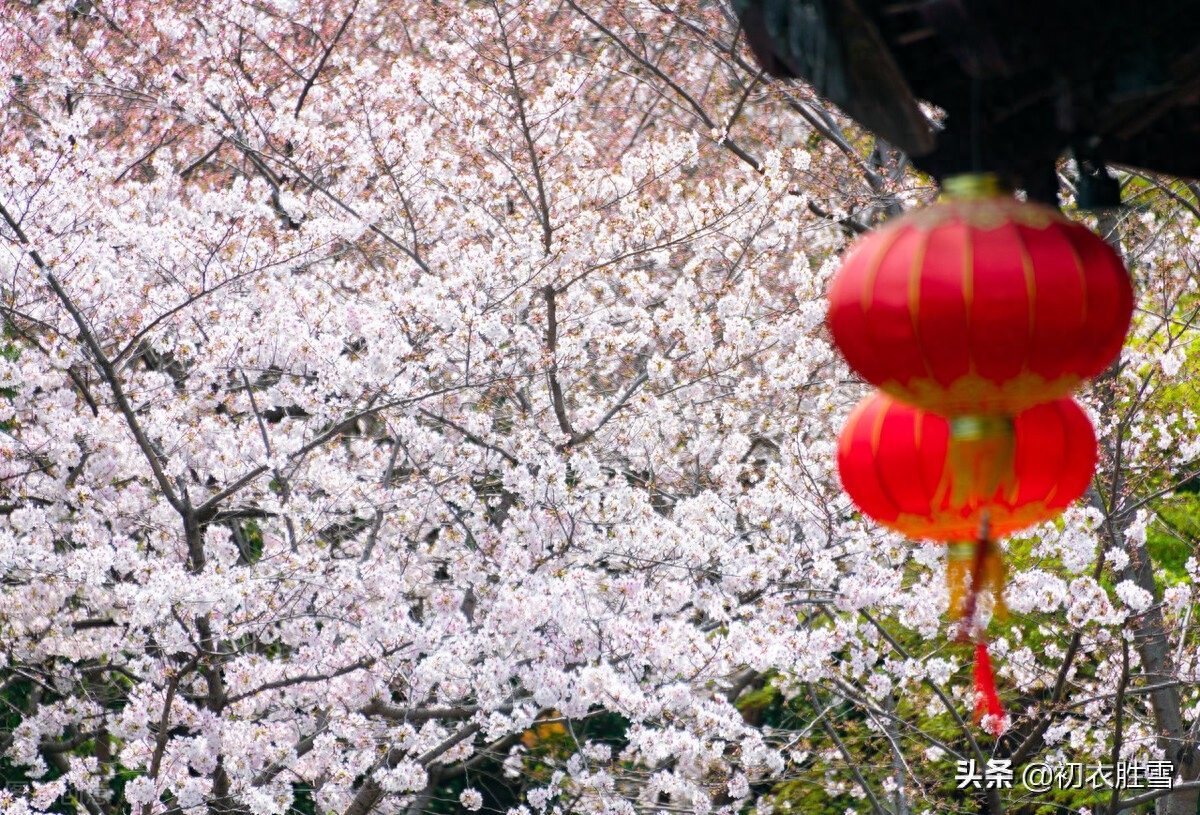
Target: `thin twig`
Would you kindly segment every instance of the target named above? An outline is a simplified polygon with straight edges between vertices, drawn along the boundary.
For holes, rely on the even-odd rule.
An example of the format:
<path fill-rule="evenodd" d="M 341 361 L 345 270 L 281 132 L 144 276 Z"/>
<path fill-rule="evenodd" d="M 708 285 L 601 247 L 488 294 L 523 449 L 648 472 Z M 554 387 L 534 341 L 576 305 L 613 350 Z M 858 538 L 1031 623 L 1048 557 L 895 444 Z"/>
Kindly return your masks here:
<path fill-rule="evenodd" d="M 347 16 L 340 26 L 333 39 L 322 55 L 313 73 L 305 83 L 294 110 L 294 118 L 298 118 L 300 111 L 309 92 L 350 22 L 357 8 L 358 0 L 355 0 Z"/>

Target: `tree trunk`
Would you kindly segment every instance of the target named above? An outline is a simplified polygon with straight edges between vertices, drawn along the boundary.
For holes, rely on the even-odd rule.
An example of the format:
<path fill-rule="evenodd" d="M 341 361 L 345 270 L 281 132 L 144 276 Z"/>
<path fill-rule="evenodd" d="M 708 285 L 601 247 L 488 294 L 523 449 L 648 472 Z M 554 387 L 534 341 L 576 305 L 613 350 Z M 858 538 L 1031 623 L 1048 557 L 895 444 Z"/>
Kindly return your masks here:
<path fill-rule="evenodd" d="M 1107 514 L 1108 548 L 1123 548 L 1129 556 L 1129 562 L 1121 575 L 1149 593 L 1153 599 L 1150 609 L 1129 621 L 1135 647 L 1141 659 L 1141 670 L 1156 685 L 1176 674 L 1161 608 L 1161 594 L 1155 585 L 1153 564 L 1145 542 L 1131 542 L 1125 535 L 1134 516 L 1129 507 L 1130 499 L 1124 496 L 1122 439 L 1114 438 L 1109 454 L 1114 472 L 1110 485 L 1110 499 L 1112 506 L 1106 509 L 1098 493 L 1092 492 L 1092 504 Z M 1185 730 L 1178 689 L 1173 686 L 1157 689 L 1149 695 L 1160 746 L 1172 764 L 1176 781 L 1193 781 L 1200 775 L 1200 764 L 1196 760 L 1194 745 L 1196 734 Z M 1165 796 L 1156 802 L 1156 815 L 1196 815 L 1200 791 L 1187 790 Z M 1099 231 L 1120 254 L 1116 216 L 1106 211 L 1098 220 Z M 1112 395 L 1104 394 L 1101 399 L 1101 414 L 1103 422 L 1116 417 Z M 1118 369 L 1115 365 L 1096 381 L 1096 388 L 1105 389 L 1113 384 Z"/>

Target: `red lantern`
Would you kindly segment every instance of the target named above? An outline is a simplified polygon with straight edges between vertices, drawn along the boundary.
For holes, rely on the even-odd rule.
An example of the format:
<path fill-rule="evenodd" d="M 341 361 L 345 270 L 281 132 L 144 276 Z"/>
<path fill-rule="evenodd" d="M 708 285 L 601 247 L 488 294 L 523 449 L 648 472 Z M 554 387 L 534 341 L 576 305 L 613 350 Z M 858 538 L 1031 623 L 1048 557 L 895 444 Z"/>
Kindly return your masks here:
<path fill-rule="evenodd" d="M 1096 463 L 1096 441 L 1089 419 L 1072 399 L 1062 399 L 1032 407 L 1012 418 L 1011 449 L 985 449 L 982 455 L 957 456 L 951 440 L 953 420 L 910 406 L 878 392 L 863 400 L 852 413 L 839 439 L 838 466 L 845 490 L 863 512 L 881 524 L 912 538 L 946 541 L 973 541 L 978 537 L 986 511 L 990 535 L 997 538 L 1054 517 L 1085 493 Z M 1006 417 L 964 417 L 971 421 L 1008 422 Z M 988 460 L 1005 462 L 1001 468 L 979 464 Z"/>
<path fill-rule="evenodd" d="M 958 636 L 966 638 L 975 617 L 976 596 L 980 590 L 990 590 L 1001 612 L 1004 570 L 994 538 L 1054 517 L 1085 492 L 1096 464 L 1096 441 L 1089 419 L 1071 398 L 1035 405 L 1013 417 L 972 415 L 949 418 L 902 403 L 879 391 L 857 405 L 841 434 L 838 453 L 839 470 L 845 490 L 863 512 L 881 524 L 915 538 L 926 538 L 949 543 L 947 574 L 951 617 L 966 617 Z M 992 735 L 999 735 L 1005 726 L 985 638 L 981 633 L 975 649 L 976 722 L 984 721 Z"/>
<path fill-rule="evenodd" d="M 866 380 L 900 399 L 945 414 L 1009 414 L 1069 394 L 1085 379 L 1099 375 L 1120 350 L 1132 313 L 1132 287 L 1119 257 L 1100 237 L 1048 207 L 1000 195 L 997 186 L 971 177 L 966 192 L 907 215 L 864 236 L 850 252 L 830 288 L 828 324 L 849 365 Z"/>

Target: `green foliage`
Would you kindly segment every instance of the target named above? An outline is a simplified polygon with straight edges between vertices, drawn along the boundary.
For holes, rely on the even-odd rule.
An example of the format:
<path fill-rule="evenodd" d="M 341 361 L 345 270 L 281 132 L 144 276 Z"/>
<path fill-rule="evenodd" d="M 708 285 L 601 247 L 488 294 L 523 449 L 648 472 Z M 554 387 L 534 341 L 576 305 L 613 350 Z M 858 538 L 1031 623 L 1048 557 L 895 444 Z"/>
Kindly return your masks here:
<path fill-rule="evenodd" d="M 312 787 L 303 783 L 292 783 L 293 799 L 289 812 L 295 815 L 316 815 L 317 812 L 315 800 L 312 794 Z"/>
<path fill-rule="evenodd" d="M 244 553 L 249 563 L 257 562 L 261 557 L 264 547 L 264 541 L 261 528 L 255 519 L 248 519 L 242 529 L 246 545 Z"/>
<path fill-rule="evenodd" d="M 1190 579 L 1186 567 L 1187 560 L 1194 555 L 1197 543 L 1200 539 L 1200 498 L 1195 480 L 1184 483 L 1182 488 L 1160 500 L 1156 505 L 1157 519 L 1147 530 L 1147 546 L 1156 568 L 1164 579 L 1171 584 L 1187 583 Z"/>
<path fill-rule="evenodd" d="M 21 350 L 19 346 L 11 342 L 0 344 L 0 357 L 10 362 L 15 362 L 20 356 Z M 17 396 L 17 390 L 10 387 L 0 387 L 0 397 L 10 400 Z M 15 419 L 9 419 L 0 421 L 0 431 L 7 432 L 11 432 L 16 426 Z M 6 335 L 11 332 L 5 331 Z"/>

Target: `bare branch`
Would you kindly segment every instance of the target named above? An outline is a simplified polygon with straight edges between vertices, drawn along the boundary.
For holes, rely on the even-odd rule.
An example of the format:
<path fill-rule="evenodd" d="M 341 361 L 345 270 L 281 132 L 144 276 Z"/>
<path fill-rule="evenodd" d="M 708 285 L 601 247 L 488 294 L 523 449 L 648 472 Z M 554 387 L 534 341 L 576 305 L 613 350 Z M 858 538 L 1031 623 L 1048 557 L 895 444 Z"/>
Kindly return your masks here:
<path fill-rule="evenodd" d="M 372 773 L 366 778 L 343 815 L 367 815 L 379 801 L 383 794 L 383 790 L 375 780 Z M 446 752 L 482 729 L 482 724 L 471 724 L 461 729 L 416 759 L 418 763 L 429 769 L 429 765 Z M 407 756 L 408 751 L 392 748 L 378 766 L 391 769 Z M 428 788 L 436 783 L 436 771 L 430 768 Z"/>
<path fill-rule="evenodd" d="M 169 724 L 173 700 L 179 685 L 183 678 L 194 669 L 199 659 L 198 655 L 193 657 L 185 667 L 170 676 L 168 681 L 161 715 L 157 727 L 155 745 L 147 775 L 152 780 L 157 779 L 170 734 Z M 152 808 L 152 803 L 145 803 L 141 811 L 142 815 L 150 815 Z"/>
<path fill-rule="evenodd" d="M 828 719 L 828 708 L 822 709 L 821 703 L 811 683 L 807 683 L 807 688 L 815 709 L 822 710 L 818 717 L 822 726 L 841 754 L 855 780 L 870 802 L 872 809 L 876 815 L 891 815 L 890 811 L 883 806 L 859 769 L 858 764 L 845 745 Z"/>
<path fill-rule="evenodd" d="M 294 111 L 294 118 L 298 118 L 300 111 L 309 92 L 350 22 L 357 8 L 358 0 L 356 0 L 329 45 L 325 50 L 312 74 L 306 82 L 298 98 Z"/>
<path fill-rule="evenodd" d="M 557 376 L 557 346 L 558 326 L 556 304 L 556 291 L 552 285 L 548 285 L 542 290 L 547 307 L 546 341 L 550 359 L 547 376 L 552 399 L 553 409 L 561 431 L 570 438 L 574 438 L 576 434 L 571 425 L 565 406 L 563 391 Z"/>
<path fill-rule="evenodd" d="M 628 401 L 641 387 L 648 379 L 648 375 L 643 372 L 637 376 L 624 392 L 601 418 L 593 428 L 575 436 L 568 442 L 568 446 L 576 446 L 584 443 L 594 437 L 596 433 L 606 425 L 611 418 L 625 406 Z"/>
<path fill-rule="evenodd" d="M 1130 676 L 1130 651 L 1128 641 L 1122 637 L 1121 642 L 1122 666 L 1113 704 L 1114 708 L 1113 741 L 1111 755 L 1111 761 L 1115 767 L 1120 761 L 1121 751 L 1124 740 L 1124 710 L 1125 692 Z M 1111 795 L 1108 810 L 1108 815 L 1117 815 L 1120 805 L 1118 785 L 1114 785 Z"/>
<path fill-rule="evenodd" d="M 1200 790 L 1200 781 L 1186 781 L 1169 788 L 1158 789 L 1119 801 L 1118 811 L 1127 809 L 1176 793 Z"/>
<path fill-rule="evenodd" d="M 312 733 L 298 741 L 294 749 L 295 758 L 300 758 L 312 750 L 315 744 L 315 739 L 327 729 L 330 718 L 328 709 L 320 712 L 316 726 Z M 290 761 L 281 760 L 273 763 L 255 776 L 251 783 L 255 786 L 262 786 L 268 784 L 281 772 L 287 768 Z"/>
<path fill-rule="evenodd" d="M 230 704 L 254 696 L 265 691 L 298 685 L 326 681 L 360 670 L 368 668 L 375 664 L 382 657 L 376 656 L 362 657 L 354 662 L 337 669 L 324 673 L 308 673 L 267 682 L 254 688 L 230 697 L 225 701 Z M 405 645 L 386 650 L 382 656 L 387 656 L 407 646 Z"/>
<path fill-rule="evenodd" d="M 76 323 L 80 330 L 80 335 L 91 351 L 97 366 L 112 392 L 118 408 L 124 418 L 149 465 L 160 490 L 173 508 L 182 515 L 187 515 L 188 510 L 175 491 L 163 468 L 159 453 L 146 436 L 126 395 L 117 372 L 100 345 L 84 317 L 52 273 L 46 270 L 45 277 L 50 286 Z"/>
<path fill-rule="evenodd" d="M 529 157 L 537 194 L 537 216 L 542 228 L 543 249 L 546 254 L 550 254 L 553 234 L 550 211 L 540 160 L 530 125 L 525 110 L 525 103 L 516 74 L 513 55 L 511 51 L 502 13 L 498 3 L 492 3 L 500 33 L 500 39 L 505 51 L 505 65 L 512 87 L 512 94 L 520 128 Z"/>
<path fill-rule="evenodd" d="M 376 715 L 389 720 L 417 723 L 434 719 L 447 720 L 467 720 L 485 708 L 474 706 L 466 706 L 446 708 L 403 708 L 374 699 L 360 710 L 366 716 Z M 510 704 L 488 709 L 489 712 L 510 713 L 514 707 Z"/>
<path fill-rule="evenodd" d="M 630 48 L 623 39 L 585 11 L 573 0 L 568 0 L 568 5 L 587 20 L 593 26 L 611 40 L 628 56 L 665 84 L 690 107 L 699 120 L 710 130 L 718 130 L 717 125 L 702 106 L 690 94 L 658 67 Z M 740 159 L 760 173 L 763 169 L 763 163 L 731 139 L 727 133 L 722 133 L 720 143 Z"/>

